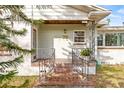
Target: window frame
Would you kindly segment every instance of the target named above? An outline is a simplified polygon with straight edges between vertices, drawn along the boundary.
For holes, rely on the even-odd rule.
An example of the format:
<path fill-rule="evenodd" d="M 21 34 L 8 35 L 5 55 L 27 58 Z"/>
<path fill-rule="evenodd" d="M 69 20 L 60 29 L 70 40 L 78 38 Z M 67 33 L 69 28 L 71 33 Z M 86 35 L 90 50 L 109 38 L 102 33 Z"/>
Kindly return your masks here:
<path fill-rule="evenodd" d="M 102 33 L 98 33 L 97 36 L 97 46 L 104 46 L 104 34 Z M 103 39 L 102 44 L 103 45 L 98 45 L 98 38 L 101 34 L 102 36 L 102 41 Z M 99 35 L 99 36 L 98 37 L 98 35 Z"/>
<path fill-rule="evenodd" d="M 85 30 L 74 30 L 73 33 L 73 43 L 78 45 L 79 44 L 85 44 L 86 40 L 86 34 Z M 75 32 L 84 32 L 84 36 L 81 37 L 84 37 L 84 41 L 82 42 L 75 42 Z"/>
<path fill-rule="evenodd" d="M 105 41 L 106 43 L 105 39 L 106 41 L 105 35 L 108 34 L 119 34 L 124 33 L 123 31 L 113 31 L 109 32 L 98 32 L 98 34 L 102 34 L 103 36 L 103 42 L 102 46 L 98 46 L 98 39 L 97 42 L 97 46 L 100 47 L 104 47 L 108 48 L 106 47 L 111 48 L 122 48 L 123 47 L 124 49 L 124 46 L 116 45 L 118 46 L 106 46 Z M 98 35 L 97 36 L 98 38 Z"/>

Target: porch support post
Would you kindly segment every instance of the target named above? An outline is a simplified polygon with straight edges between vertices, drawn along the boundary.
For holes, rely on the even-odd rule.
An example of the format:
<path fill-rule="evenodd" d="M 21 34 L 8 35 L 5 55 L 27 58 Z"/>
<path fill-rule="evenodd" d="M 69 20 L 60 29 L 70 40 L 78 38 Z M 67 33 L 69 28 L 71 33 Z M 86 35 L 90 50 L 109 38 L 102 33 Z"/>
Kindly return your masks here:
<path fill-rule="evenodd" d="M 96 21 L 91 21 L 91 44 L 92 54 L 92 58 L 96 58 L 95 57 L 97 51 L 96 50 L 97 38 L 96 40 L 97 36 L 96 38 L 96 32 L 95 25 L 96 27 L 95 22 Z"/>

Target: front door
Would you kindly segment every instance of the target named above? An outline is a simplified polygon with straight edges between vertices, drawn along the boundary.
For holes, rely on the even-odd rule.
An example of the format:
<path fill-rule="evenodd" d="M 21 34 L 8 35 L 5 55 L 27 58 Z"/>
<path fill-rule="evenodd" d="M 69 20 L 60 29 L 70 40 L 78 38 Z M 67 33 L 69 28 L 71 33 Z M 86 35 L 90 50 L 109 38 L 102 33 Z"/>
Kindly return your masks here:
<path fill-rule="evenodd" d="M 70 59 L 71 59 L 71 53 L 72 49 L 71 51 L 71 45 L 68 39 L 58 38 L 54 38 L 54 43 L 55 53 L 56 57 L 55 55 L 56 59 L 60 60 L 67 61 Z"/>

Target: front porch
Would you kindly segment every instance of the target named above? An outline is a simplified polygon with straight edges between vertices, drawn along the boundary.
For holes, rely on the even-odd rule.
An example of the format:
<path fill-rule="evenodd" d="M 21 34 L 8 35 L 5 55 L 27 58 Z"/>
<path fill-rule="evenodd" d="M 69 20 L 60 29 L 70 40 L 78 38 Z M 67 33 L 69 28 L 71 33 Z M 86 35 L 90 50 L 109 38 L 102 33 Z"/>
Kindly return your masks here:
<path fill-rule="evenodd" d="M 83 58 L 79 55 L 79 51 L 83 49 L 72 49 L 72 58 L 71 62 L 56 62 L 59 61 L 55 59 L 55 49 L 46 49 L 44 48 L 39 50 L 40 53 L 44 53 L 45 54 L 44 58 L 43 56 L 38 58 L 35 62 L 32 63 L 32 66 L 39 67 L 39 79 L 38 83 L 36 87 L 95 87 L 96 77 L 95 73 L 96 67 L 96 62 L 91 57 L 88 59 L 84 57 Z M 53 52 L 47 52 L 43 50 L 50 50 Z"/>
<path fill-rule="evenodd" d="M 95 35 L 96 37 L 95 29 L 95 25 L 94 21 L 88 21 L 85 23 L 84 24 L 80 23 L 78 24 L 72 22 L 74 21 L 68 21 L 73 23 L 63 24 L 59 22 L 61 22 L 61 20 L 56 20 L 57 23 L 47 23 L 39 26 L 37 30 L 33 30 L 33 48 L 36 48 L 36 53 L 32 56 L 32 60 L 34 61 L 31 66 L 35 66 L 39 67 L 39 79 L 37 88 L 38 87 L 43 87 L 47 86 L 52 87 L 94 87 L 95 85 L 95 75 L 96 71 L 95 54 L 97 52 L 96 49 L 96 40 Z M 81 57 L 80 53 L 82 51 L 81 50 L 85 49 L 88 48 L 92 50 L 92 54 L 90 55 L 88 59 L 85 57 Z M 66 19 L 64 22 L 68 22 Z M 81 20 L 80 20 L 81 22 L 83 21 Z"/>

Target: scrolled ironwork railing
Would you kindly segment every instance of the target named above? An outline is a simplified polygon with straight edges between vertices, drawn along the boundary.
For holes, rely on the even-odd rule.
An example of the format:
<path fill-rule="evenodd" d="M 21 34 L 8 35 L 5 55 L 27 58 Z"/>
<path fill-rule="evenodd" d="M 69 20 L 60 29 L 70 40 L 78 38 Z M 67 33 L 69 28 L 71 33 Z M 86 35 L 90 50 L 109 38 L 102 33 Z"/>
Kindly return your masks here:
<path fill-rule="evenodd" d="M 45 81 L 45 79 L 46 75 L 47 75 L 53 71 L 54 67 L 55 63 L 54 65 L 55 61 L 55 49 L 53 48 L 38 48 L 37 51 L 37 60 L 39 64 L 39 82 L 41 82 Z"/>
<path fill-rule="evenodd" d="M 87 49 L 85 48 L 73 48 L 72 51 L 72 62 L 74 71 L 80 74 L 82 74 L 86 76 L 89 74 L 89 66 L 88 68 L 89 65 L 88 64 L 91 59 L 91 56 L 86 56 L 88 57 L 84 56 L 80 56 L 82 55 L 80 54 L 82 50 Z"/>

